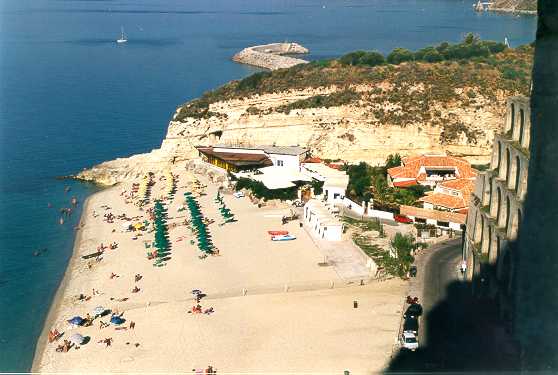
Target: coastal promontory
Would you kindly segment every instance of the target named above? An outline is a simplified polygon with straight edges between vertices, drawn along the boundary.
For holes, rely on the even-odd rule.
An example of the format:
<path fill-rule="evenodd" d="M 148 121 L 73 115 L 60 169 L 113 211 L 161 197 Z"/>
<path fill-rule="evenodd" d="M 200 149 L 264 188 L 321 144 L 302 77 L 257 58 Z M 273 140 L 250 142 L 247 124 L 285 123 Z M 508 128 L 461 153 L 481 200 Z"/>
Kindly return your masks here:
<path fill-rule="evenodd" d="M 323 158 L 340 159 L 350 162 L 365 161 L 375 164 L 384 161 L 389 154 L 398 153 L 405 155 L 444 152 L 463 157 L 474 163 L 483 163 L 489 160 L 493 136 L 501 130 L 506 97 L 529 93 L 533 48 L 528 46 L 511 49 L 499 43 L 481 41 L 470 35 L 461 44 L 444 43 L 414 52 L 399 48 L 386 56 L 375 52 L 357 51 L 333 60 L 312 62 L 284 69 L 258 73 L 241 80 L 233 81 L 179 107 L 173 115 L 161 147 L 149 153 L 103 163 L 78 174 L 76 178 L 111 184 L 137 176 L 148 170 L 162 169 L 170 163 L 198 157 L 196 146 L 221 143 L 250 144 L 302 145 L 311 149 L 312 153 Z"/>
<path fill-rule="evenodd" d="M 254 46 L 246 48 L 233 56 L 232 60 L 236 62 L 255 66 L 267 69 L 273 70 L 293 67 L 296 65 L 309 63 L 308 61 L 291 57 L 285 55 L 304 54 L 310 52 L 306 48 L 297 43 L 286 43 L 276 43 Z"/>

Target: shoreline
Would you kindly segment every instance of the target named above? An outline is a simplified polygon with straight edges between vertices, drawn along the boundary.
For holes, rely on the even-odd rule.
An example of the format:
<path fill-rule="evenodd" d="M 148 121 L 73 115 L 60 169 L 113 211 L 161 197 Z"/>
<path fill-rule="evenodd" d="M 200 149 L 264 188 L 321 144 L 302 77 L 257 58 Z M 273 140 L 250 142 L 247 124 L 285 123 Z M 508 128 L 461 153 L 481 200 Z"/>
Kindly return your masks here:
<path fill-rule="evenodd" d="M 201 258 L 190 229 L 180 224 L 189 213 L 180 211 L 184 192 L 194 190 L 198 176 L 205 184 L 207 178 L 194 175 L 177 165 L 173 171 L 178 178 L 177 190 L 173 197 L 165 199 L 168 212 L 168 237 L 171 243 L 170 255 L 163 268 L 156 267 L 147 257 L 143 243 L 152 241 L 153 234 L 149 229 L 133 233 L 122 229 L 121 213 L 141 222 L 147 214 L 124 196 L 134 180 L 94 193 L 85 200 L 80 220 L 84 226 L 75 237 L 73 253 L 51 305 L 36 345 L 31 372 L 104 372 L 169 371 L 182 368 L 192 369 L 210 364 L 222 372 L 233 371 L 321 371 L 351 367 L 356 373 L 381 371 L 389 360 L 400 314 L 400 303 L 406 283 L 400 280 L 358 285 L 344 281 L 332 267 L 319 267 L 324 255 L 307 232 L 294 221 L 281 226 L 296 235 L 298 240 L 286 243 L 271 243 L 267 231 L 281 225 L 280 218 L 289 212 L 289 205 L 273 204 L 259 208 L 246 199 L 238 199 L 225 192 L 223 199 L 237 218 L 236 222 L 223 226 L 219 205 L 214 202 L 219 186 L 208 181 L 198 199 L 204 215 L 213 220 L 210 230 L 214 243 L 222 252 L 217 256 Z M 95 320 L 94 326 L 69 327 L 66 319 L 91 312 L 96 305 L 124 314 L 124 320 L 135 325 L 101 327 L 102 319 Z M 64 340 L 77 332 L 88 339 L 80 349 L 62 353 L 56 352 L 56 343 L 48 343 L 48 333 L 53 327 L 64 333 Z M 118 243 L 117 249 L 106 251 L 100 263 L 88 268 L 80 256 L 90 253 L 99 243 Z M 187 313 L 192 305 L 191 291 L 196 288 L 208 294 L 200 304 L 213 311 L 207 315 Z M 155 200 L 167 191 L 164 175 L 155 175 L 151 195 Z M 81 292 L 89 295 L 92 287 L 99 293 L 84 301 L 75 299 Z M 108 223 L 103 217 L 104 211 L 117 219 Z M 101 344 L 108 338 L 115 341 L 109 346 Z M 314 341 L 323 342 L 323 348 L 312 345 Z M 352 307 L 355 300 L 359 300 L 359 309 Z M 355 351 L 353 345 L 368 349 Z M 215 351 L 214 342 L 218 342 L 221 348 Z M 135 292 L 130 290 L 134 285 L 140 288 Z M 310 365 L 307 358 L 314 358 Z"/>
<path fill-rule="evenodd" d="M 502 13 L 508 13 L 522 15 L 537 15 L 537 11 L 525 10 L 519 10 L 507 8 L 491 8 L 493 9 L 488 9 L 489 12 Z"/>
<path fill-rule="evenodd" d="M 80 228 L 75 235 L 72 253 L 61 281 L 52 300 L 40 334 L 37 340 L 30 372 L 33 373 L 39 372 L 38 366 L 42 361 L 48 342 L 48 333 L 55 322 L 58 315 L 61 309 L 64 295 L 70 283 L 76 265 L 79 259 L 79 249 L 82 239 L 83 228 Z M 88 206 L 92 197 L 108 189 L 102 189 L 87 197 L 83 204 L 78 226 L 82 224 L 86 225 L 87 213 Z"/>

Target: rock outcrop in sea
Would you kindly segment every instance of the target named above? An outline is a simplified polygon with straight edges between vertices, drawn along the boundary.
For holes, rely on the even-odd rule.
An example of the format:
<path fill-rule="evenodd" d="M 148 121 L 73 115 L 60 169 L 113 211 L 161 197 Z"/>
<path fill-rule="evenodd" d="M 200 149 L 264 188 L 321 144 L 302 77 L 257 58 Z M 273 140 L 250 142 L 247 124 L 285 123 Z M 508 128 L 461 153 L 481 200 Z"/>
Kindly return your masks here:
<path fill-rule="evenodd" d="M 272 70 L 287 68 L 289 68 L 296 65 L 308 63 L 308 61 L 283 55 L 298 54 L 305 54 L 309 52 L 306 48 L 297 43 L 286 43 L 275 43 L 250 47 L 246 48 L 234 55 L 232 59 L 233 61 Z"/>

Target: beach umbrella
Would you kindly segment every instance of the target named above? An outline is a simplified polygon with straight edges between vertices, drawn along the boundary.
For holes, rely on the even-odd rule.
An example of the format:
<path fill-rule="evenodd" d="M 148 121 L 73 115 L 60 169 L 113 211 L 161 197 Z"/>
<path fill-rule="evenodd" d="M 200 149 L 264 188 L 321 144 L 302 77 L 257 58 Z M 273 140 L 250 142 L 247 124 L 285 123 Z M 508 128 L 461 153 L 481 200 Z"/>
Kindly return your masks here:
<path fill-rule="evenodd" d="M 68 320 L 68 323 L 75 325 L 81 325 L 83 323 L 84 319 L 79 316 L 74 316 L 74 317 Z"/>
<path fill-rule="evenodd" d="M 83 336 L 81 334 L 77 333 L 76 333 L 71 336 L 70 335 L 69 341 L 75 344 L 76 345 L 81 345 L 84 341 L 85 340 Z"/>
<path fill-rule="evenodd" d="M 124 319 L 116 315 L 111 318 L 110 322 L 115 325 L 119 325 L 125 322 L 125 320 Z"/>
<path fill-rule="evenodd" d="M 197 294 L 201 294 L 202 292 L 202 291 L 198 289 L 194 289 L 190 292 L 195 295 Z"/>
<path fill-rule="evenodd" d="M 95 317 L 98 316 L 102 315 L 107 309 L 105 307 L 101 306 L 96 306 L 92 311 L 92 313 Z"/>

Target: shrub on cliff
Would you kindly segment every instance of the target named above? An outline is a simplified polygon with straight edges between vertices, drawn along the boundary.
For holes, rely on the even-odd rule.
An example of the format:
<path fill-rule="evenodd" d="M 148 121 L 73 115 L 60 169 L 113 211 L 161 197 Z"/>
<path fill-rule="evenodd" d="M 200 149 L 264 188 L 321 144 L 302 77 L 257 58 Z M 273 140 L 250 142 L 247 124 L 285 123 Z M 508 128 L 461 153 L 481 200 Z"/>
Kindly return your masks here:
<path fill-rule="evenodd" d="M 387 62 L 391 64 L 397 65 L 403 62 L 411 61 L 414 60 L 414 54 L 410 50 L 402 48 L 395 48 L 387 57 Z"/>
<path fill-rule="evenodd" d="M 372 51 L 368 52 L 364 51 L 356 51 L 347 54 L 339 58 L 339 62 L 344 65 L 361 66 L 367 66 L 372 67 L 380 65 L 385 64 L 385 60 L 384 56 L 380 53 L 376 51 Z"/>
<path fill-rule="evenodd" d="M 317 95 L 304 99 L 298 100 L 288 104 L 276 107 L 274 111 L 288 114 L 292 110 L 296 109 L 315 108 L 326 108 L 353 103 L 360 98 L 360 94 L 352 90 L 345 90 L 336 92 L 326 95 Z"/>

